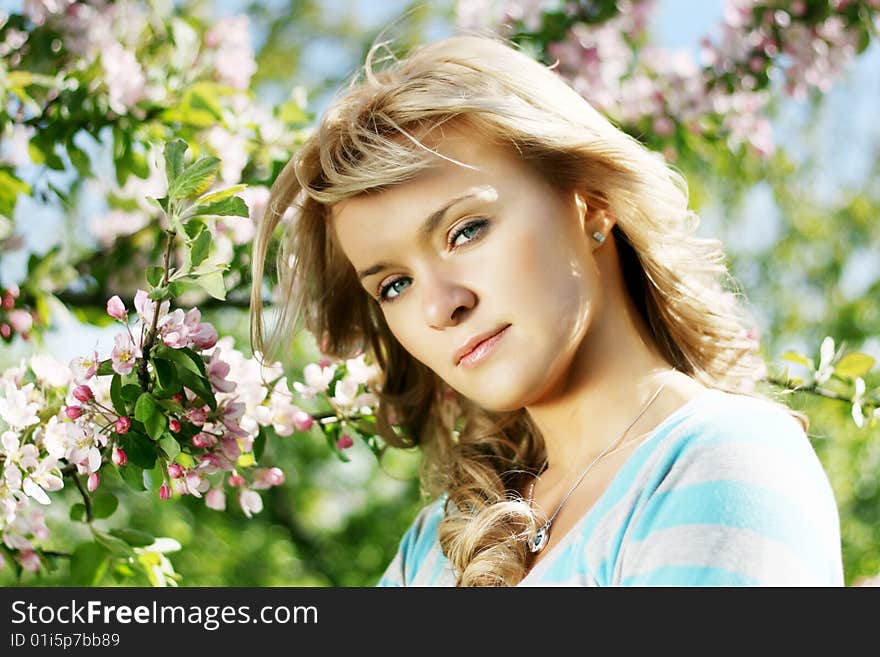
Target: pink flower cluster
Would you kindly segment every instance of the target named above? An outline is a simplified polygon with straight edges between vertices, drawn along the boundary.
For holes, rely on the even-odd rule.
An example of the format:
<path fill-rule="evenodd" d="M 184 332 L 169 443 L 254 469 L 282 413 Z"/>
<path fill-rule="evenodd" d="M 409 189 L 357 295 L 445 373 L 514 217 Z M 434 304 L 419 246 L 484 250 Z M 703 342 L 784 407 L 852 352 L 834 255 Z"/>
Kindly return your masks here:
<path fill-rule="evenodd" d="M 29 334 L 34 324 L 34 317 L 31 311 L 20 307 L 21 293 L 19 286 L 14 284 L 4 289 L 0 288 L 0 338 L 7 342 L 11 341 L 16 334 L 20 335 L 25 340 L 29 339 Z"/>
<path fill-rule="evenodd" d="M 764 114 L 770 95 L 763 89 L 771 78 L 780 76 L 786 93 L 802 98 L 811 87 L 826 92 L 834 78 L 840 75 L 854 56 L 859 35 L 857 22 L 850 17 L 852 0 L 833 0 L 829 14 L 817 23 L 803 0 L 785 4 L 769 0 L 726 0 L 720 42 L 704 38 L 699 66 L 688 51 L 672 52 L 652 46 L 642 47 L 649 15 L 656 5 L 655 0 L 620 0 L 616 16 L 600 24 L 574 23 L 563 41 L 547 44 L 547 54 L 559 62 L 556 70 L 595 107 L 625 125 L 637 127 L 663 139 L 672 135 L 678 125 L 695 134 L 704 134 L 711 128 L 704 118 L 713 115 L 720 119 L 720 134 L 734 151 L 743 146 L 762 158 L 776 151 L 771 126 Z M 547 3 L 517 0 L 498 3 L 490 0 L 460 0 L 457 10 L 460 27 L 488 27 L 487 21 L 494 21 L 493 27 L 503 33 L 510 32 L 517 20 L 533 31 L 539 30 Z M 571 16 L 578 11 L 578 3 L 560 3 Z M 664 153 L 672 160 L 677 156 L 671 144 Z M 880 0 L 869 0 L 869 7 L 880 10 Z"/>

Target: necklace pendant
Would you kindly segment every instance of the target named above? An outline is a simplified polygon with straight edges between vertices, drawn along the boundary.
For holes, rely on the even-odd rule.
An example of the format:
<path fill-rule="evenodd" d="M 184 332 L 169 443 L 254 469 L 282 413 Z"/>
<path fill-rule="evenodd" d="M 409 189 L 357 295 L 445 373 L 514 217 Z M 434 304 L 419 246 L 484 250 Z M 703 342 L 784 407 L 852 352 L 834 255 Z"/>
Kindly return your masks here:
<path fill-rule="evenodd" d="M 534 553 L 540 552 L 547 543 L 549 536 L 550 523 L 548 522 L 539 529 L 533 536 L 528 539 L 528 546 L 531 552 Z"/>

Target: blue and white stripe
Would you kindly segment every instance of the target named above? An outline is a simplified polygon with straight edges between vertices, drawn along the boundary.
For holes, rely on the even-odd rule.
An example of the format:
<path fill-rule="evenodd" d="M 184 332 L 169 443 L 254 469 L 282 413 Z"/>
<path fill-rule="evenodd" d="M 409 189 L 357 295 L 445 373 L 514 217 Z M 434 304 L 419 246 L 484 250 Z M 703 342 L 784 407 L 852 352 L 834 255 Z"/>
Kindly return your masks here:
<path fill-rule="evenodd" d="M 832 490 L 824 470 L 802 428 L 789 414 L 766 401 L 710 389 L 684 405 L 664 420 L 627 460 L 603 495 L 518 585 L 525 586 L 843 586 L 843 579 L 838 512 Z M 437 540 L 437 528 L 442 518 L 445 495 L 422 509 L 403 537 L 397 554 L 378 582 L 378 586 L 455 586 L 455 575 Z"/>

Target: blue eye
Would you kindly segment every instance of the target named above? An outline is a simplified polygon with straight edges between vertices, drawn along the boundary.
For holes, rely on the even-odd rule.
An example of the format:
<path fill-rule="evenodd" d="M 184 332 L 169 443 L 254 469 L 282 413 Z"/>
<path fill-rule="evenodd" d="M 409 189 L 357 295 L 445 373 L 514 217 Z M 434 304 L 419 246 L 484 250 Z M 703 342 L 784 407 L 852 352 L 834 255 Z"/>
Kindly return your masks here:
<path fill-rule="evenodd" d="M 448 241 L 447 246 L 451 248 L 458 248 L 456 242 L 459 236 L 467 234 L 474 235 L 463 244 L 467 244 L 474 241 L 485 232 L 485 228 L 490 222 L 486 219 L 482 218 L 468 222 L 451 234 Z M 386 296 L 387 291 L 394 287 L 398 283 L 408 279 L 408 277 L 401 277 L 393 280 L 380 288 L 378 293 L 380 303 L 390 303 L 395 301 L 400 295 L 400 291 L 396 296 L 390 297 Z"/>

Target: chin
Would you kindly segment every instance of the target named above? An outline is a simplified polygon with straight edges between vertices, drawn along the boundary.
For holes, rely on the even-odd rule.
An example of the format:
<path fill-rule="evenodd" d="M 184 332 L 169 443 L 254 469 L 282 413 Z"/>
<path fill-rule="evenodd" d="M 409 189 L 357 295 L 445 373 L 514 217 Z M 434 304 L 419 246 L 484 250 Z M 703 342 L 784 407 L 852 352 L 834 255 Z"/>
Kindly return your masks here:
<path fill-rule="evenodd" d="M 525 378 L 511 373 L 500 375 L 493 373 L 491 377 L 488 377 L 477 385 L 468 386 L 464 389 L 459 389 L 460 393 L 464 395 L 483 408 L 492 412 L 508 412 L 520 410 L 527 404 L 529 389 Z"/>

